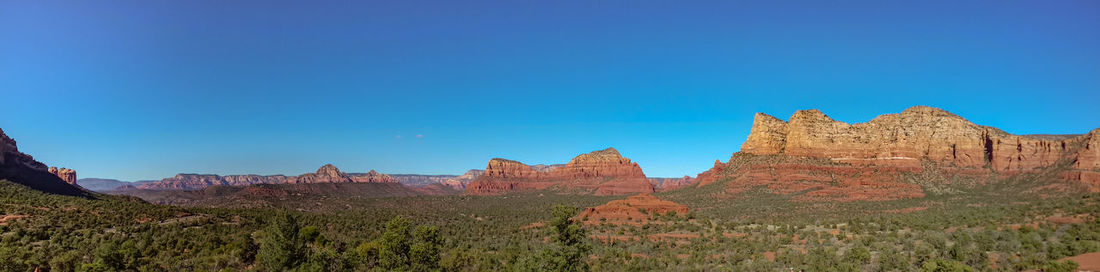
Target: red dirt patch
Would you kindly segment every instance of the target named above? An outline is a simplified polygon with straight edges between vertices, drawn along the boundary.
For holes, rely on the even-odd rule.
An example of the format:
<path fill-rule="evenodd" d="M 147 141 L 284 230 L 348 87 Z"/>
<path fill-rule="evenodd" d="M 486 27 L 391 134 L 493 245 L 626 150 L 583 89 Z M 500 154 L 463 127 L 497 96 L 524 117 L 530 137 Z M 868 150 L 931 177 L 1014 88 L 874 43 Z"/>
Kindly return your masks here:
<path fill-rule="evenodd" d="M 1052 223 L 1063 224 L 1078 224 L 1084 222 L 1087 215 L 1085 214 L 1080 214 L 1072 216 L 1056 216 L 1048 217 L 1047 220 Z"/>
<path fill-rule="evenodd" d="M 763 255 L 766 259 L 770 261 L 774 261 L 776 258 L 776 252 L 772 251 L 767 251 L 763 253 Z"/>
<path fill-rule="evenodd" d="M 25 215 L 0 215 L 0 225 L 6 225 L 7 221 L 19 219 L 28 217 Z"/>
<path fill-rule="evenodd" d="M 1063 261 L 1068 260 L 1072 260 L 1078 263 L 1078 271 L 1100 271 L 1100 252 L 1093 252 L 1091 253 L 1087 253 L 1071 257 L 1060 259 Z"/>

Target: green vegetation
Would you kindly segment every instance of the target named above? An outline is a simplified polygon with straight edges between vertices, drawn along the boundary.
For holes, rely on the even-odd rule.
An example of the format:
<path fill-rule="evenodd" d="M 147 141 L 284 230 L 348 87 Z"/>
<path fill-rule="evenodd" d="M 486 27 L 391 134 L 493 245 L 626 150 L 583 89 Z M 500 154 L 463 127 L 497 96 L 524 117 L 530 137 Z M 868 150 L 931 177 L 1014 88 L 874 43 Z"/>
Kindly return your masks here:
<path fill-rule="evenodd" d="M 693 209 L 689 214 L 647 214 L 649 220 L 634 219 L 635 224 L 618 225 L 575 218 L 579 207 L 592 207 L 621 197 L 533 194 L 486 197 L 464 196 L 423 196 L 398 198 L 310 197 L 254 203 L 245 209 L 230 201 L 218 207 L 180 207 L 150 204 L 126 197 L 103 196 L 96 200 L 44 194 L 10 182 L 0 182 L 0 268 L 4 271 L 324 271 L 615 271 L 627 270 L 808 271 L 1018 271 L 1022 270 L 1071 271 L 1077 264 L 1058 260 L 1083 253 L 1100 251 L 1100 207 L 1095 194 L 1074 194 L 1044 199 L 1022 192 L 1027 180 L 1010 180 L 997 186 L 975 187 L 949 194 L 935 194 L 921 199 L 875 202 L 791 202 L 787 196 L 751 190 L 733 198 L 718 198 L 714 187 L 657 194 L 662 198 L 686 204 Z"/>

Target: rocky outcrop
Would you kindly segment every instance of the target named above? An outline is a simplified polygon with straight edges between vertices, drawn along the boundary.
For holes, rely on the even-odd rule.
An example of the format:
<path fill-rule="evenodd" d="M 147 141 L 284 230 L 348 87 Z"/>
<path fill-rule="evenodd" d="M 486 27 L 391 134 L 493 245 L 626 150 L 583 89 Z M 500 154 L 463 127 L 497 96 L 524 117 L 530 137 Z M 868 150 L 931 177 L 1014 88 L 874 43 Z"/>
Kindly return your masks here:
<path fill-rule="evenodd" d="M 362 183 L 397 183 L 398 181 L 394 178 L 388 175 L 380 173 L 374 170 L 370 170 L 368 173 L 362 174 L 354 174 L 350 175 L 353 182 Z"/>
<path fill-rule="evenodd" d="M 1084 145 L 1079 152 L 1075 155 L 1074 169 L 1081 170 L 1089 170 L 1100 171 L 1100 129 L 1096 129 L 1084 137 L 1088 140 L 1083 140 Z"/>
<path fill-rule="evenodd" d="M 353 182 L 351 177 L 331 164 L 326 164 L 313 173 L 308 173 L 300 175 L 294 178 L 288 179 L 286 183 L 290 183 L 294 184 L 301 183 L 348 183 Z"/>
<path fill-rule="evenodd" d="M 1067 154 L 1069 145 L 1082 138 L 1078 137 L 1064 140 L 1054 140 L 1008 134 L 995 128 L 976 125 L 963 118 L 943 110 L 924 106 L 916 106 L 897 114 L 881 115 L 866 123 L 850 124 L 836 121 L 817 110 L 801 110 L 792 115 L 788 123 L 758 112 L 748 138 L 742 146 L 742 152 L 760 155 L 782 154 L 794 156 L 818 157 L 881 165 L 918 166 L 921 159 L 967 168 L 988 167 L 995 171 L 1004 172 L 1029 171 L 1052 165 Z"/>
<path fill-rule="evenodd" d="M 1072 164 L 1072 169 L 1061 175 L 1066 179 L 1095 184 L 1094 188 L 1100 188 L 1100 171 L 1096 171 L 1098 154 L 1095 148 L 1097 131 L 1084 135 L 1013 135 L 995 128 L 978 125 L 944 110 L 918 105 L 897 114 L 881 115 L 866 123 L 848 124 L 834 120 L 818 110 L 799 110 L 786 122 L 762 113 L 755 114 L 753 127 L 740 152 L 733 155 L 727 164 L 717 160 L 713 168 L 696 176 L 700 187 L 726 179 L 726 191 L 734 194 L 759 188 L 772 193 L 798 195 L 795 199 L 810 200 L 821 199 L 847 201 L 904 199 L 924 197 L 922 187 L 902 179 L 911 176 L 921 176 L 916 182 L 966 180 L 982 183 L 988 180 L 1023 173 L 1033 173 Z"/>
<path fill-rule="evenodd" d="M 703 186 L 718 181 L 718 179 L 722 177 L 722 171 L 726 168 L 726 164 L 716 159 L 712 168 L 704 172 L 697 175 L 696 178 L 697 182 L 697 186 Z"/>
<path fill-rule="evenodd" d="M 76 183 L 77 178 L 76 175 L 76 171 L 66 168 L 49 167 L 48 172 L 57 176 L 67 183 L 74 185 L 78 185 Z"/>
<path fill-rule="evenodd" d="M 377 172 L 373 170 L 363 174 L 352 174 L 344 173 L 331 164 L 326 164 L 313 173 L 308 173 L 297 176 L 273 175 L 232 175 L 222 176 L 210 174 L 181 174 L 158 181 L 146 183 L 136 186 L 140 189 L 157 190 L 196 190 L 215 185 L 230 186 L 245 186 L 259 184 L 298 184 L 321 183 L 396 183 L 395 178 Z"/>
<path fill-rule="evenodd" d="M 484 174 L 466 187 L 467 194 L 490 195 L 521 191 L 540 190 L 554 188 L 565 191 L 576 191 L 601 195 L 617 195 L 654 192 L 654 188 L 646 178 L 639 165 L 624 157 L 615 149 L 610 148 L 579 155 L 566 164 L 558 166 L 534 167 L 515 161 L 497 158 L 490 160 Z"/>
<path fill-rule="evenodd" d="M 625 224 L 640 225 L 652 218 L 674 214 L 681 216 L 685 215 L 690 211 L 688 207 L 671 201 L 661 200 L 656 197 L 647 193 L 633 196 L 621 200 L 615 200 L 603 205 L 587 208 L 577 216 L 579 221 L 589 224 L 600 224 L 604 223 L 617 224 Z"/>
<path fill-rule="evenodd" d="M 75 185 L 75 171 L 67 169 L 61 171 L 56 169 L 52 172 L 45 164 L 37 161 L 31 156 L 23 153 L 18 150 L 16 141 L 8 136 L 0 128 L 0 180 L 6 180 L 26 186 L 39 191 L 56 194 L 73 196 L 90 197 L 88 193 Z M 69 179 L 69 181 L 62 180 L 62 176 Z"/>
<path fill-rule="evenodd" d="M 1068 180 L 1078 182 L 1087 186 L 1089 191 L 1094 192 L 1100 192 L 1100 129 L 1096 129 L 1083 137 L 1080 149 L 1073 157 L 1074 162 L 1072 166 L 1072 170 L 1063 173 L 1063 177 Z"/>

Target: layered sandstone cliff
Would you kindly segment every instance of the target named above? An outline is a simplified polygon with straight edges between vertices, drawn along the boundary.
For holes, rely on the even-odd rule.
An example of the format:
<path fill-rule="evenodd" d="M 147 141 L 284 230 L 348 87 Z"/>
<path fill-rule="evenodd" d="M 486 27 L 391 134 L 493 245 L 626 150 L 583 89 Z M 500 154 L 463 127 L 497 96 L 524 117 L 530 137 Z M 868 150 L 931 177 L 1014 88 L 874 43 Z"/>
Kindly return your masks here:
<path fill-rule="evenodd" d="M 1070 153 L 1069 147 L 1082 141 L 1084 137 L 1056 140 L 1008 134 L 995 128 L 976 125 L 963 118 L 943 110 L 924 106 L 916 106 L 897 114 L 881 115 L 866 123 L 850 124 L 836 121 L 817 110 L 799 110 L 786 122 L 758 112 L 748 138 L 742 146 L 742 152 L 759 155 L 780 154 L 799 156 L 829 158 L 837 160 L 863 161 L 879 164 L 883 163 L 916 166 L 923 159 L 960 167 L 990 167 L 993 171 L 1006 172 L 1032 171 L 1038 168 L 1050 166 Z"/>
<path fill-rule="evenodd" d="M 349 174 L 341 171 L 331 164 L 326 164 L 313 173 L 307 173 L 297 176 L 273 175 L 228 175 L 224 176 L 209 174 L 179 174 L 173 177 L 136 186 L 140 189 L 163 190 L 196 190 L 215 185 L 232 186 L 244 186 L 258 184 L 285 184 L 322 183 L 396 183 L 395 179 L 387 175 L 371 170 L 367 173 L 361 174 Z"/>
<path fill-rule="evenodd" d="M 654 192 L 654 188 L 646 178 L 639 165 L 624 157 L 615 149 L 610 148 L 603 150 L 595 151 L 575 157 L 567 164 L 558 166 L 534 167 L 515 161 L 497 158 L 490 160 L 484 173 L 465 188 L 468 194 L 498 194 L 521 191 L 542 190 L 552 188 L 568 191 L 576 191 L 601 195 L 617 195 Z"/>
<path fill-rule="evenodd" d="M 1066 179 L 1095 184 L 1090 190 L 1100 189 L 1100 168 L 1097 161 L 1097 130 L 1085 135 L 1051 135 L 1039 136 L 1013 135 L 995 128 L 977 125 L 963 118 L 943 110 L 924 106 L 916 106 L 897 114 L 881 115 L 865 123 L 849 124 L 834 120 L 818 110 L 799 110 L 786 121 L 761 113 L 755 114 L 753 127 L 740 152 L 733 155 L 728 163 L 716 161 L 713 168 L 696 176 L 700 187 L 722 180 L 731 180 L 726 186 L 728 192 L 737 193 L 757 188 L 776 193 L 797 194 L 800 199 L 881 200 L 922 197 L 924 193 L 918 185 L 903 181 L 902 177 L 916 175 L 932 175 L 935 181 L 969 180 L 981 183 L 994 178 L 1042 171 L 1072 165 L 1062 174 Z"/>

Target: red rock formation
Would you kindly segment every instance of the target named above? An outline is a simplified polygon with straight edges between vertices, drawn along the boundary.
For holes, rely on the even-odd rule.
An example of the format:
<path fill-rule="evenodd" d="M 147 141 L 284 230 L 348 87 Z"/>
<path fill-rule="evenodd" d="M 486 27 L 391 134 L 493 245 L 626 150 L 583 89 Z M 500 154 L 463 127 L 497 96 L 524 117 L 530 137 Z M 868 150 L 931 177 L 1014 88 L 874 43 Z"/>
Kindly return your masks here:
<path fill-rule="evenodd" d="M 1064 174 L 1064 178 L 1100 185 L 1100 173 L 1097 169 L 1097 150 L 1089 148 L 1089 142 L 1096 142 L 1095 132 L 1077 137 L 1055 136 L 1030 136 L 1012 135 L 995 128 L 976 125 L 958 116 L 936 108 L 916 106 L 897 114 L 881 115 L 866 123 L 850 124 L 836 121 L 817 110 L 799 110 L 786 122 L 762 113 L 755 115 L 754 125 L 740 153 L 735 153 L 727 163 L 716 162 L 713 168 L 697 176 L 700 187 L 725 179 L 731 180 L 727 185 L 727 192 L 737 193 L 756 188 L 779 194 L 799 194 L 798 199 L 825 199 L 846 201 L 865 200 L 883 200 L 922 197 L 921 187 L 899 180 L 903 173 L 923 173 L 931 171 L 937 175 L 954 175 L 980 179 L 1043 170 L 1075 156 L 1074 172 Z M 926 162 L 932 165 L 933 169 L 925 169 Z"/>
<path fill-rule="evenodd" d="M 1075 157 L 1074 169 L 1081 170 L 1093 170 L 1100 171 L 1100 129 L 1096 129 L 1084 137 L 1088 140 L 1083 140 L 1084 145 Z"/>
<path fill-rule="evenodd" d="M 287 180 L 287 183 L 348 183 L 353 182 L 351 177 L 331 164 L 326 164 L 320 168 L 314 173 L 308 173 L 300 175 L 295 178 Z"/>
<path fill-rule="evenodd" d="M 490 160 L 483 175 L 466 187 L 466 192 L 470 194 L 498 194 L 519 191 L 541 190 L 553 187 L 564 190 L 573 190 L 600 195 L 616 195 L 654 192 L 654 187 L 647 181 L 639 165 L 621 156 L 617 150 L 609 148 L 580 155 L 574 158 L 567 164 L 559 166 L 548 166 L 536 168 L 516 161 L 497 158 Z"/>
<path fill-rule="evenodd" d="M 817 110 L 798 110 L 787 123 L 759 112 L 754 121 L 754 125 L 747 140 L 742 146 L 742 152 L 761 155 L 776 154 L 829 158 L 839 160 L 862 161 L 878 165 L 918 166 L 921 159 L 963 167 L 979 167 L 990 166 L 994 171 L 1011 172 L 1029 171 L 1052 165 L 1068 153 L 1067 144 L 1080 139 L 1050 140 L 1009 134 L 995 128 L 979 126 L 946 111 L 924 106 L 916 106 L 908 109 L 899 114 L 888 114 L 879 116 L 868 122 L 851 125 L 834 120 Z"/>
<path fill-rule="evenodd" d="M 721 174 L 726 165 L 719 160 L 715 160 L 714 166 L 706 172 L 701 173 L 696 176 L 698 186 L 704 186 L 715 182 L 722 177 Z"/>
<path fill-rule="evenodd" d="M 76 179 L 77 181 L 76 172 L 77 171 L 66 168 L 49 167 L 48 172 L 57 176 L 67 183 L 74 185 L 76 185 Z"/>
<path fill-rule="evenodd" d="M 589 224 L 611 223 L 612 224 L 628 224 L 639 225 L 647 221 L 651 215 L 666 215 L 670 212 L 674 212 L 679 215 L 686 215 L 689 211 L 689 207 L 669 201 L 661 200 L 656 197 L 646 193 L 632 196 L 622 200 L 615 200 L 603 205 L 587 208 L 577 216 L 580 221 Z"/>
<path fill-rule="evenodd" d="M 245 186 L 257 184 L 280 184 L 287 183 L 291 184 L 314 183 L 396 183 L 395 179 L 387 175 L 379 173 L 373 170 L 364 174 L 347 174 L 330 164 L 326 164 L 313 173 L 308 173 L 297 176 L 271 175 L 267 176 L 255 175 L 231 175 L 223 176 L 208 174 L 179 174 L 173 177 L 136 186 L 140 189 L 161 190 L 196 190 L 215 185 L 232 186 Z"/>
<path fill-rule="evenodd" d="M 353 182 L 362 183 L 397 183 L 397 180 L 390 176 L 385 174 L 382 174 L 374 170 L 370 170 L 367 174 L 355 174 L 351 175 Z"/>

